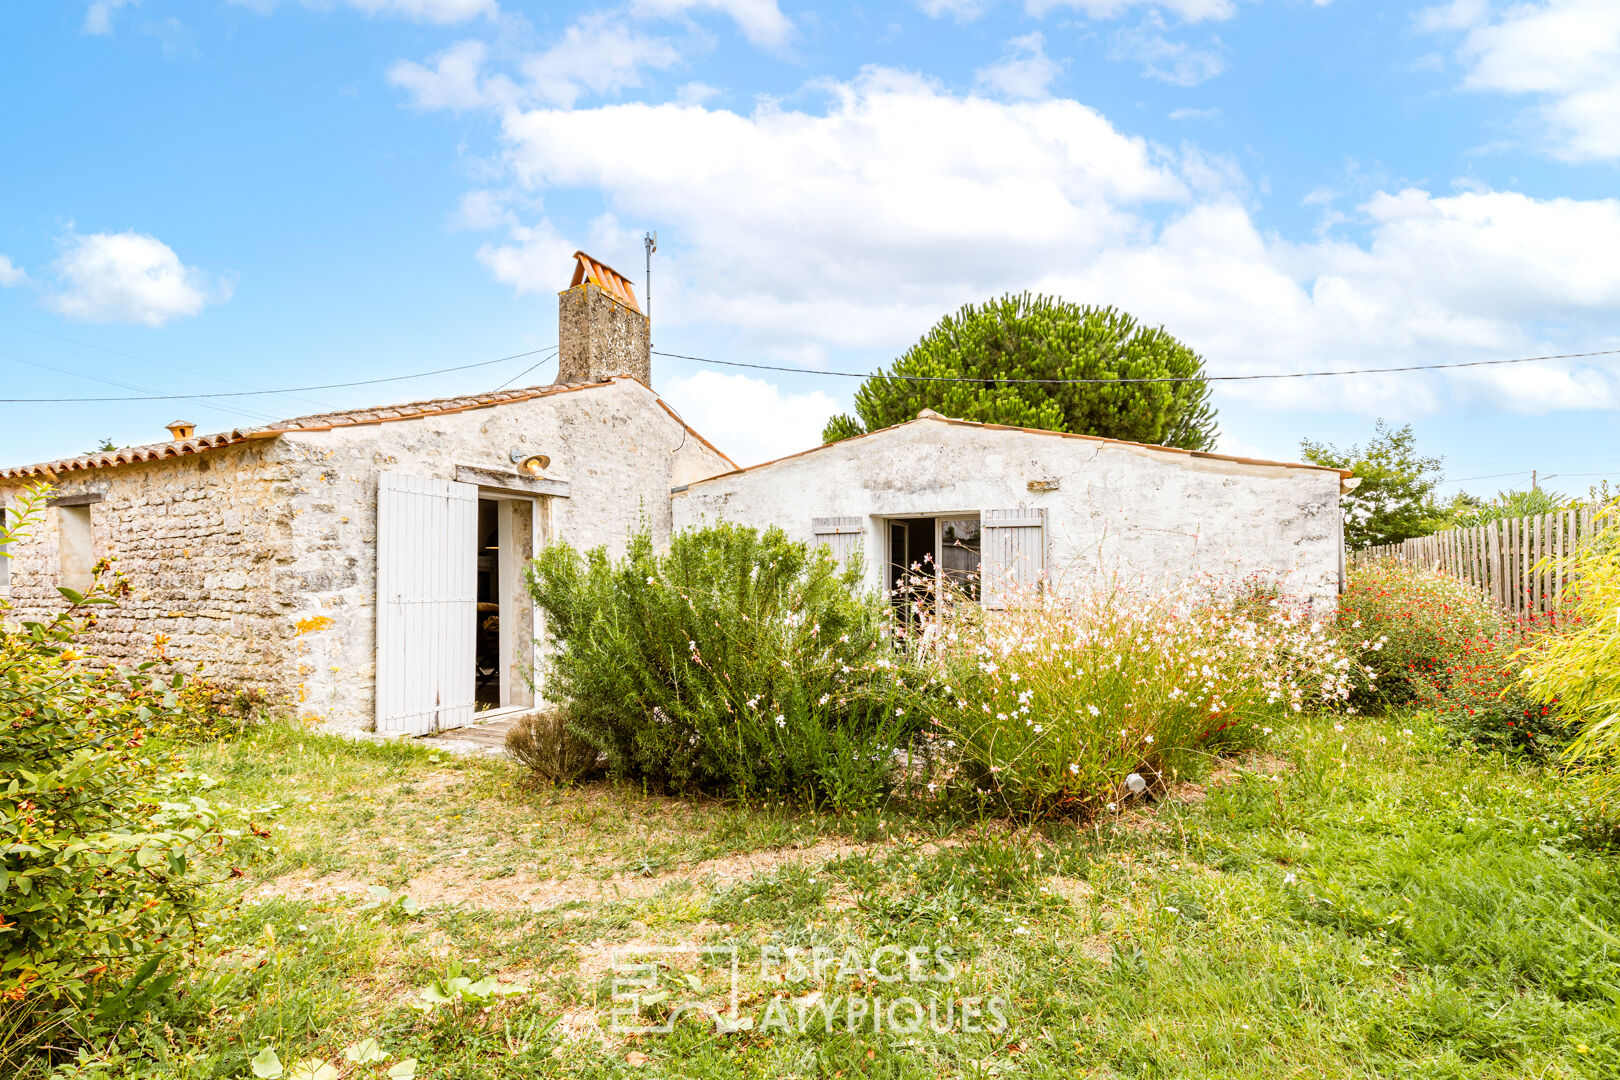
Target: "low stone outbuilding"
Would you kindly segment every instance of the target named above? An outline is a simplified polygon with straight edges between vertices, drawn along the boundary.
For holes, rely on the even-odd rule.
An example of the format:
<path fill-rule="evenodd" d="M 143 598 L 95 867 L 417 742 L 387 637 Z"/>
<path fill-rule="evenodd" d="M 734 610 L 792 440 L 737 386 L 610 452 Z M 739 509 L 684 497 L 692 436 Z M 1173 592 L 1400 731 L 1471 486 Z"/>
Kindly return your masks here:
<path fill-rule="evenodd" d="M 1344 577 L 1340 493 L 1348 472 L 1311 465 L 1273 462 L 1076 435 L 955 420 L 925 410 L 918 419 L 767 463 L 693 482 L 674 494 L 674 526 L 680 530 L 708 520 L 781 527 L 793 536 L 828 545 L 839 558 L 862 557 L 868 587 L 893 591 L 911 573 L 951 577 L 993 608 L 1022 590 L 1078 588 L 1102 580 L 1205 578 L 1230 583 L 1261 577 L 1302 599 L 1332 603 Z"/>
<path fill-rule="evenodd" d="M 670 489 L 736 467 L 651 391 L 648 325 L 623 277 L 580 254 L 573 286 L 560 295 L 559 375 L 552 385 L 297 418 L 261 428 L 197 436 L 180 420 L 166 442 L 0 471 L 0 500 L 13 504 L 28 483 L 55 485 L 44 520 L 0 562 L 16 619 L 60 609 L 59 585 L 83 589 L 95 560 L 110 556 L 132 587 L 129 597 L 99 621 L 88 643 L 97 654 L 121 661 L 141 658 L 163 634 L 170 653 L 229 686 L 260 689 L 293 703 L 300 714 L 344 729 L 418 733 L 464 724 L 480 713 L 530 706 L 535 614 L 522 582 L 523 563 L 549 538 L 618 550 L 643 522 L 662 540 L 672 529 Z"/>

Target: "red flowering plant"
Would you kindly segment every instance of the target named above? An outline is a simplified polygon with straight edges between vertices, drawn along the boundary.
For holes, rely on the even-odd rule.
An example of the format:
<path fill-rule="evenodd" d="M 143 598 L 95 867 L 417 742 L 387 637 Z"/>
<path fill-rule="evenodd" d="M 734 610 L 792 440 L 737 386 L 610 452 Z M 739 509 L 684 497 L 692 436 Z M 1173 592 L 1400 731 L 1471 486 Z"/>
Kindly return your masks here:
<path fill-rule="evenodd" d="M 1416 703 L 1427 687 L 1445 686 L 1451 669 L 1470 643 L 1497 635 L 1503 628 L 1503 616 L 1476 590 L 1456 578 L 1393 561 L 1384 561 L 1353 570 L 1339 606 L 1335 624 L 1344 645 L 1357 662 L 1375 673 L 1374 681 L 1358 681 L 1352 690 L 1351 704 L 1367 712 Z"/>
<path fill-rule="evenodd" d="M 1552 613 L 1529 616 L 1463 642 L 1459 653 L 1430 674 L 1416 680 L 1416 703 L 1428 710 L 1457 739 L 1488 748 L 1549 755 L 1561 751 L 1572 736 L 1573 729 L 1554 701 L 1546 703 L 1530 694 L 1520 678 L 1528 656 L 1536 655 L 1549 639 L 1569 623 L 1569 616 Z"/>

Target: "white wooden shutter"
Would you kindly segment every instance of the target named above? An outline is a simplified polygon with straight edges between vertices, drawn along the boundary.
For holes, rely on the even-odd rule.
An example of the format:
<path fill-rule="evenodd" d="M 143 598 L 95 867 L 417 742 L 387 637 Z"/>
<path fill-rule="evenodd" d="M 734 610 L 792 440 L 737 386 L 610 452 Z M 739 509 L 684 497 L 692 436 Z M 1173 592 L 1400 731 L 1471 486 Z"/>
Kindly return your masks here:
<path fill-rule="evenodd" d="M 1043 587 L 1046 574 L 1045 541 L 1046 510 L 1042 509 L 985 510 L 981 516 L 981 602 L 985 608 L 1004 609 L 1020 598 L 1033 596 Z"/>
<path fill-rule="evenodd" d="M 827 545 L 835 558 L 843 567 L 864 556 L 865 527 L 861 517 L 818 517 L 812 519 L 813 546 Z"/>
<path fill-rule="evenodd" d="M 377 731 L 418 734 L 465 725 L 473 719 L 476 617 L 477 487 L 435 478 L 383 473 L 379 475 L 377 543 L 378 564 L 376 698 Z"/>

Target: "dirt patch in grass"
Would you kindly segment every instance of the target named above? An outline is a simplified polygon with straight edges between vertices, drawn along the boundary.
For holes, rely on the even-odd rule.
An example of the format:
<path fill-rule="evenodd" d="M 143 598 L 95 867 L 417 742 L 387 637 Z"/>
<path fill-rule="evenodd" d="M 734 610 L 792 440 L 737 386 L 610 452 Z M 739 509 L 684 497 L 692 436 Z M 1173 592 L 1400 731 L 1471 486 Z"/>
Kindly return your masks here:
<path fill-rule="evenodd" d="M 524 873 L 492 878 L 440 866 L 412 877 L 400 891 L 423 907 L 462 905 L 474 908 L 547 910 L 574 903 L 602 904 L 649 898 L 675 882 L 687 882 L 714 892 L 788 866 L 813 866 L 887 846 L 887 841 L 865 844 L 829 838 L 807 846 L 763 850 L 701 861 L 674 871 L 651 875 L 620 874 L 603 879 L 576 876 L 563 879 L 540 879 Z M 307 869 L 275 877 L 252 890 L 255 896 L 317 901 L 341 897 L 364 897 L 371 883 L 346 874 L 318 875 Z"/>

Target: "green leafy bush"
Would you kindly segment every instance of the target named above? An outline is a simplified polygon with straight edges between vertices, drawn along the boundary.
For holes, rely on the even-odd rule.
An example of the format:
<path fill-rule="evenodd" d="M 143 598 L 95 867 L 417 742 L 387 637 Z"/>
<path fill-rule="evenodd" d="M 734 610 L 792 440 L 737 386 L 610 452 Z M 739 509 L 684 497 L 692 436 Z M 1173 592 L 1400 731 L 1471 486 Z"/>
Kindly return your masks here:
<path fill-rule="evenodd" d="M 168 685 L 155 678 L 150 661 L 129 669 L 91 666 L 75 646 L 98 607 L 114 603 L 121 586 L 103 584 L 104 566 L 88 596 L 62 590 L 73 606 L 48 621 L 0 627 L 0 1000 L 9 1004 L 16 1039 L 26 1042 L 60 1023 L 83 1030 L 105 1007 L 149 998 L 159 966 L 206 927 L 213 900 L 209 882 L 236 873 L 224 859 L 254 842 L 249 823 L 207 797 L 211 781 L 186 769 L 182 761 L 147 740 L 152 725 L 183 722 L 181 678 Z M 41 489 L 26 498 L 10 540 L 37 524 Z"/>
<path fill-rule="evenodd" d="M 570 726 L 606 756 L 611 771 L 670 791 L 783 795 L 833 807 L 862 807 L 884 797 L 891 779 L 893 751 L 911 742 L 922 678 L 905 666 L 887 631 L 885 610 L 875 598 L 856 595 L 857 570 L 841 570 L 825 549 L 810 550 L 775 528 L 763 532 L 724 524 L 676 534 L 667 554 L 657 554 L 646 531 L 634 537 L 624 558 L 615 564 L 600 548 L 583 557 L 566 544 L 550 545 L 529 569 L 530 589 L 560 647 L 550 662 L 548 692 L 566 702 Z"/>
<path fill-rule="evenodd" d="M 1620 759 L 1620 520 L 1620 503 L 1608 507 L 1598 519 L 1606 526 L 1592 535 L 1574 554 L 1560 561 L 1560 570 L 1571 575 L 1573 594 L 1569 628 L 1530 655 L 1523 673 L 1523 686 L 1541 702 L 1557 708 L 1579 726 L 1568 751 L 1573 759 L 1594 765 L 1597 794 L 1610 811 L 1620 790 L 1620 775 L 1614 767 Z"/>
<path fill-rule="evenodd" d="M 1353 570 L 1339 605 L 1336 624 L 1346 648 L 1358 663 L 1374 672 L 1376 680 L 1356 684 L 1350 702 L 1364 711 L 1407 705 L 1436 688 L 1444 689 L 1449 668 L 1471 642 L 1497 634 L 1503 624 L 1500 614 L 1477 590 L 1453 577 L 1387 560 Z"/>
<path fill-rule="evenodd" d="M 1105 587 L 1080 596 L 1044 596 L 940 636 L 948 669 L 950 701 L 934 725 L 957 765 L 956 780 L 972 796 L 1015 812 L 1036 816 L 1094 813 L 1186 774 L 1217 753 L 1255 745 L 1268 730 L 1266 720 L 1306 707 L 1342 705 L 1358 674 L 1329 627 L 1284 599 L 1255 593 L 1235 598 L 1211 595 L 1192 586 L 1170 591 Z"/>

